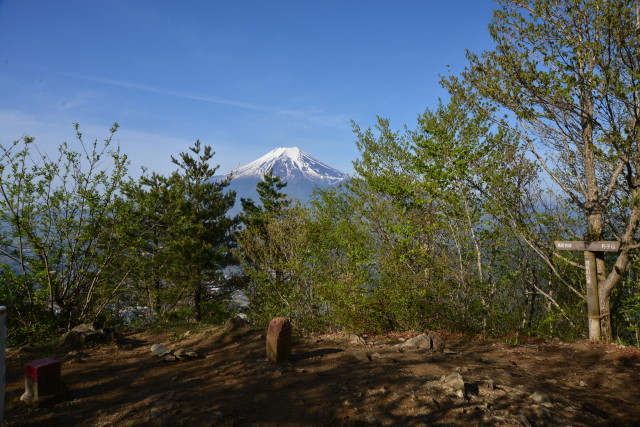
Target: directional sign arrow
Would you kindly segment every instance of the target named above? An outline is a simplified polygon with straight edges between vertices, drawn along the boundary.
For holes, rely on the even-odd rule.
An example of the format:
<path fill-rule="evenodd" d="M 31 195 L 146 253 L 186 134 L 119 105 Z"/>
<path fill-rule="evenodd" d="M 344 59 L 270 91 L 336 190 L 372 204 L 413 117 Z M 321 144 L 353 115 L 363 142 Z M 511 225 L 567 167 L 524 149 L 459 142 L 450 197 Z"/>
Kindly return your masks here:
<path fill-rule="evenodd" d="M 620 241 L 556 241 L 554 243 L 557 250 L 572 250 L 581 251 L 604 252 L 618 252 L 620 249 Z"/>

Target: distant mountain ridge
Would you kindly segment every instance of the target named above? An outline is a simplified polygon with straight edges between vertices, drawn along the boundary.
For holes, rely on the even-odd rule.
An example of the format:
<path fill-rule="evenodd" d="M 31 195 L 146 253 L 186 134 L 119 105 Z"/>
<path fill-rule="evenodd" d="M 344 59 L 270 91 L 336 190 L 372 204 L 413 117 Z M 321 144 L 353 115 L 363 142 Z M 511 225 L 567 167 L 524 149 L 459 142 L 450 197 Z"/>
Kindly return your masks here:
<path fill-rule="evenodd" d="M 282 191 L 290 197 L 306 203 L 315 187 L 324 188 L 340 184 L 348 179 L 348 175 L 318 160 L 296 147 L 278 147 L 259 158 L 226 174 L 213 177 L 214 180 L 219 180 L 231 175 L 232 179 L 228 189 L 237 191 L 236 205 L 231 213 L 236 213 L 241 210 L 240 198 L 251 198 L 258 202 L 258 196 L 255 190 L 257 185 L 269 171 L 273 169 L 273 174 L 280 177 L 287 185 Z"/>

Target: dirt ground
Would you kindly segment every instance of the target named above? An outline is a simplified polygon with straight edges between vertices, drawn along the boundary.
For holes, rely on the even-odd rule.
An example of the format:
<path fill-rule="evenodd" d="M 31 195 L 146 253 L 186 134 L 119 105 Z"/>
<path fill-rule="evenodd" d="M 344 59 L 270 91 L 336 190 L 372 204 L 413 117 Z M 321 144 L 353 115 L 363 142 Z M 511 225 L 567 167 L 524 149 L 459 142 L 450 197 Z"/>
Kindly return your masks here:
<path fill-rule="evenodd" d="M 516 345 L 508 340 L 479 340 L 439 333 L 446 340 L 443 352 L 401 348 L 399 343 L 418 333 L 379 336 L 327 335 L 294 338 L 291 362 L 278 365 L 265 360 L 265 331 L 245 328 L 198 329 L 159 333 L 142 330 L 127 332 L 119 343 L 81 348 L 78 353 L 64 347 L 46 351 L 36 348 L 13 350 L 8 353 L 8 382 L 6 392 L 5 425 L 87 426 L 200 425 L 294 426 L 301 425 L 406 425 L 450 426 L 489 425 L 501 426 L 582 425 L 640 426 L 640 351 L 611 345 L 536 339 L 522 340 Z M 24 363 L 44 357 L 57 357 L 61 362 L 64 393 L 34 405 L 19 401 L 24 388 Z M 187 347 L 197 351 L 200 357 L 194 360 L 166 362 L 150 353 L 150 346 L 160 342 L 173 349 Z M 449 380 L 456 371 L 463 377 L 464 391 L 457 391 Z"/>

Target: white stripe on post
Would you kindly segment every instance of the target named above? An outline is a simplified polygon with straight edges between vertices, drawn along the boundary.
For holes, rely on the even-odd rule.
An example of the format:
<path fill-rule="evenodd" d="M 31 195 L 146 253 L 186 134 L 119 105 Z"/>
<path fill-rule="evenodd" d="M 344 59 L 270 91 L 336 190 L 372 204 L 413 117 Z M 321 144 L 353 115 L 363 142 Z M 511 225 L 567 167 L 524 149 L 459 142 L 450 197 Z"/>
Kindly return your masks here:
<path fill-rule="evenodd" d="M 7 311 L 5 306 L 0 306 L 0 424 L 3 420 L 4 403 L 5 387 L 6 361 L 6 357 L 5 353 L 6 347 L 6 311 Z"/>

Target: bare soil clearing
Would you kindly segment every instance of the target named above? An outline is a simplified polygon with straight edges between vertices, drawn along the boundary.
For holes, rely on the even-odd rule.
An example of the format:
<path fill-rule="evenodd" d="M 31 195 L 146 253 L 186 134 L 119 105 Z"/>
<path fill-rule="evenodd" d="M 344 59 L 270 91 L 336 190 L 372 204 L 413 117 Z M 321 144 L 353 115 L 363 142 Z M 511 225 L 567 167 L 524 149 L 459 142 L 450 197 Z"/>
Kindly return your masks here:
<path fill-rule="evenodd" d="M 475 340 L 441 334 L 445 341 L 445 352 L 434 352 L 415 349 L 400 351 L 397 338 L 408 338 L 418 334 L 366 336 L 364 341 L 341 335 L 328 335 L 294 338 L 292 361 L 279 365 L 266 361 L 264 332 L 244 327 L 239 329 L 201 329 L 189 333 L 136 331 L 128 332 L 120 343 L 80 349 L 79 355 L 61 347 L 56 354 L 22 350 L 9 352 L 5 413 L 5 425 L 89 426 L 188 425 L 417 425 L 457 426 L 480 425 L 510 426 L 515 425 L 640 425 L 640 351 L 611 345 L 532 339 L 515 346 L 496 340 Z M 62 375 L 66 390 L 60 397 L 46 399 L 34 407 L 18 400 L 24 389 L 24 363 L 43 357 L 55 357 L 62 361 Z M 186 347 L 196 350 L 202 356 L 195 360 L 166 362 L 150 353 L 150 346 L 160 342 L 171 348 Z M 461 373 L 466 386 L 461 398 L 444 378 L 455 372 Z"/>

